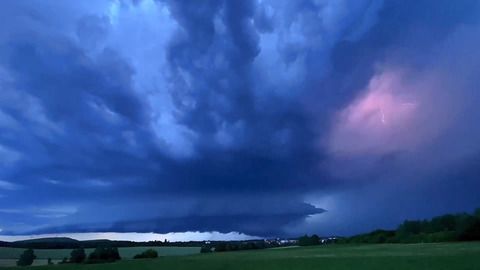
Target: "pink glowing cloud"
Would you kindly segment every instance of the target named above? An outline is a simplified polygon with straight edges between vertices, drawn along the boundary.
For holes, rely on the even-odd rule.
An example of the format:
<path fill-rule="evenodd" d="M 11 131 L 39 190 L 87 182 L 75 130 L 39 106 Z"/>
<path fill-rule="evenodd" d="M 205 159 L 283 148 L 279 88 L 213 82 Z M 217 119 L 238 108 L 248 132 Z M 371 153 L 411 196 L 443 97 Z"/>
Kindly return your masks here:
<path fill-rule="evenodd" d="M 343 109 L 339 111 L 334 120 L 332 128 L 327 140 L 327 145 L 329 152 L 336 156 L 352 156 L 366 154 L 382 154 L 397 151 L 411 150 L 426 139 L 425 133 L 422 129 L 422 122 L 426 120 L 424 116 L 425 108 L 431 105 L 425 105 L 425 95 L 434 86 L 430 83 L 412 83 L 406 80 L 404 72 L 397 70 L 386 70 L 372 77 L 367 87 L 359 96 Z"/>
<path fill-rule="evenodd" d="M 478 72 L 480 68 L 480 54 L 472 54 L 476 49 L 475 45 L 480 41 L 480 28 L 461 27 L 434 50 L 423 65 L 408 64 L 408 57 L 399 61 L 391 51 L 392 58 L 377 66 L 378 70 L 371 78 L 365 89 L 361 89 L 351 102 L 338 110 L 332 120 L 330 130 L 322 139 L 322 145 L 335 161 L 354 159 L 364 161 L 370 157 L 374 159 L 388 154 L 401 152 L 403 156 L 409 155 L 408 160 L 417 160 L 421 163 L 429 162 L 440 168 L 446 164 L 467 158 L 479 152 L 478 140 L 480 130 L 478 126 L 480 97 L 478 85 Z"/>

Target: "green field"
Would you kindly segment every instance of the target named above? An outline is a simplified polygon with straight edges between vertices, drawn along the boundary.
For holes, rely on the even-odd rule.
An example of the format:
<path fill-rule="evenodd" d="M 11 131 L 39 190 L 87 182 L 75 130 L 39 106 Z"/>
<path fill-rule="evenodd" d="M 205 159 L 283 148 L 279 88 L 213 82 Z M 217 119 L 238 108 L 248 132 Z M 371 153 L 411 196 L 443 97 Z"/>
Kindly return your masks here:
<path fill-rule="evenodd" d="M 108 264 L 92 265 L 82 265 L 40 266 L 34 268 L 39 270 L 48 269 L 70 270 L 83 269 L 87 270 L 148 269 L 188 270 L 195 269 L 205 270 L 236 269 L 257 269 L 261 270 L 306 269 L 344 270 L 348 269 L 369 270 L 412 270 L 421 269 L 444 270 L 480 270 L 480 243 L 449 243 L 427 244 L 383 244 L 361 245 L 340 245 L 284 248 L 264 250 L 189 255 L 185 256 L 167 256 L 156 259 L 126 260 Z"/>
<path fill-rule="evenodd" d="M 157 250 L 159 256 L 169 256 L 188 255 L 197 254 L 201 251 L 199 247 L 126 247 L 118 249 L 121 257 L 124 259 L 132 259 L 136 255 L 150 248 Z M 51 258 L 53 262 L 59 262 L 65 257 L 69 258 L 70 256 L 71 249 L 36 249 L 35 254 L 37 257 L 33 265 L 47 265 L 47 258 Z M 0 267 L 5 266 L 12 266 L 16 265 L 16 260 L 24 250 L 20 248 L 8 248 L 0 247 Z M 84 249 L 87 255 L 91 253 L 94 249 Z"/>

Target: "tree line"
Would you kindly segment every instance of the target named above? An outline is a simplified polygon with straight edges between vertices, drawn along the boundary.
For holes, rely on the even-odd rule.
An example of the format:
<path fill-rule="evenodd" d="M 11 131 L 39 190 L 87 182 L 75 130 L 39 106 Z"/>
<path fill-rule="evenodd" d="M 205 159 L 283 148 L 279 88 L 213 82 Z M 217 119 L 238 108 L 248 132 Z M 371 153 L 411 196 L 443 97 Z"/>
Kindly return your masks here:
<path fill-rule="evenodd" d="M 347 238 L 340 239 L 340 243 L 409 243 L 432 242 L 467 241 L 475 241 L 480 240 L 480 208 L 471 213 L 447 214 L 424 220 L 407 220 L 398 226 L 396 230 L 376 230 L 366 234 L 362 234 Z"/>
<path fill-rule="evenodd" d="M 119 252 L 117 247 L 99 246 L 87 256 L 84 248 L 73 249 L 70 254 L 70 258 L 65 258 L 58 264 L 90 264 L 103 263 L 114 262 L 121 259 Z M 33 249 L 30 248 L 24 251 L 21 255 L 17 262 L 17 266 L 28 266 L 32 265 L 35 259 L 37 258 L 35 254 Z M 157 258 L 158 254 L 156 250 L 152 249 L 148 249 L 141 253 L 134 256 L 134 259 L 138 259 Z M 49 257 L 48 262 L 49 265 L 53 264 L 51 259 Z"/>
<path fill-rule="evenodd" d="M 218 252 L 236 251 L 245 250 L 253 250 L 271 248 L 285 246 L 288 244 L 281 244 L 276 240 L 248 240 L 246 241 L 213 241 L 209 244 L 203 245 L 201 248 L 201 253 Z"/>

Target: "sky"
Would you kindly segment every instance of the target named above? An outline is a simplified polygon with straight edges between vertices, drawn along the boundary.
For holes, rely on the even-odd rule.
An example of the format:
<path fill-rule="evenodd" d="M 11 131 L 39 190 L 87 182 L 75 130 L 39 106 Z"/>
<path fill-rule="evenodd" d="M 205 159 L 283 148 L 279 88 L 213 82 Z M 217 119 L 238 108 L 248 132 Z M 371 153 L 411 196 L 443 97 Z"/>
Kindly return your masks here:
<path fill-rule="evenodd" d="M 21 236 L 46 235 L 143 240 L 148 239 L 247 239 L 253 237 L 293 237 L 305 234 L 350 235 L 380 228 L 394 228 L 405 219 L 422 219 L 445 213 L 471 211 L 480 206 L 480 107 L 480 2 L 475 0 L 357 0 L 210 0 L 206 1 L 132 0 L 59 1 L 49 0 L 8 0 L 0 2 L 0 207 L 0 239 L 16 239 Z"/>

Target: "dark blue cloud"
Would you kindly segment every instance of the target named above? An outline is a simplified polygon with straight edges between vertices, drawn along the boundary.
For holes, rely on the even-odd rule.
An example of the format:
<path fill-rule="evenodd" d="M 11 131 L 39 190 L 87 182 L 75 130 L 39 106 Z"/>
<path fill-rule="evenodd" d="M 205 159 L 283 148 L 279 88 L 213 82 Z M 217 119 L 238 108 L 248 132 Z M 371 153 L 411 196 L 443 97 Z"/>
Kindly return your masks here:
<path fill-rule="evenodd" d="M 236 231 L 259 236 L 296 235 L 308 231 L 326 233 L 349 233 L 381 226 L 391 226 L 403 218 L 428 216 L 450 210 L 468 210 L 480 202 L 474 195 L 478 173 L 474 165 L 480 149 L 473 139 L 479 128 L 474 127 L 471 136 L 462 134 L 469 128 L 467 124 L 450 124 L 414 155 L 399 149 L 340 160 L 332 156 L 327 143 L 337 113 L 363 95 L 371 79 L 387 66 L 400 66 L 411 74 L 411 81 L 417 81 L 432 70 L 444 74 L 447 67 L 458 66 L 446 84 L 434 92 L 441 96 L 452 92 L 449 83 L 457 85 L 458 115 L 469 113 L 468 124 L 479 114 L 463 100 L 478 100 L 469 81 L 475 74 L 475 60 L 456 63 L 451 59 L 465 59 L 468 46 L 478 35 L 478 1 L 424 1 L 406 2 L 358 1 L 354 3 L 303 1 L 143 1 L 63 4 L 53 1 L 27 3 L 22 1 L 5 2 L 0 13 L 8 22 L 0 31 L 0 98 L 0 160 L 4 165 L 0 170 L 0 230 L 9 234 L 106 231 L 129 232 Z M 428 159 L 424 169 L 414 165 L 420 158 Z M 425 201 L 430 202 L 419 209 L 414 206 Z M 455 171 L 437 170 L 441 166 Z M 447 203 L 437 203 L 444 198 L 449 198 Z M 362 144 L 361 137 L 352 138 Z"/>

